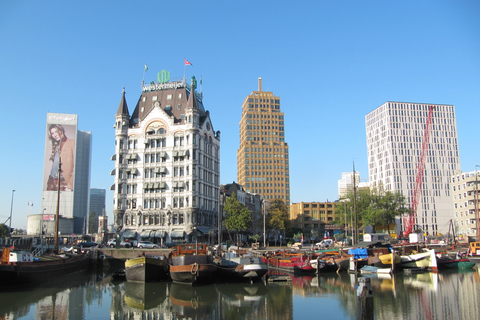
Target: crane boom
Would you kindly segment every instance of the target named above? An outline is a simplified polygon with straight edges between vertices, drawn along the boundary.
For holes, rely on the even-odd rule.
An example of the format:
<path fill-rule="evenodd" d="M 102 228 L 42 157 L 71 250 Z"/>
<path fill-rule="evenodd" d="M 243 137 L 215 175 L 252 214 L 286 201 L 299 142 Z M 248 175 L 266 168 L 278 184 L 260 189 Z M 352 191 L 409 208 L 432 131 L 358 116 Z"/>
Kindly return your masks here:
<path fill-rule="evenodd" d="M 408 236 L 413 230 L 416 220 L 417 210 L 422 190 L 426 155 L 428 151 L 430 133 L 432 125 L 433 119 L 433 112 L 436 106 L 429 106 L 428 115 L 426 121 L 424 134 L 421 151 L 420 158 L 418 165 L 413 196 L 411 203 L 411 212 L 404 219 L 404 236 Z"/>

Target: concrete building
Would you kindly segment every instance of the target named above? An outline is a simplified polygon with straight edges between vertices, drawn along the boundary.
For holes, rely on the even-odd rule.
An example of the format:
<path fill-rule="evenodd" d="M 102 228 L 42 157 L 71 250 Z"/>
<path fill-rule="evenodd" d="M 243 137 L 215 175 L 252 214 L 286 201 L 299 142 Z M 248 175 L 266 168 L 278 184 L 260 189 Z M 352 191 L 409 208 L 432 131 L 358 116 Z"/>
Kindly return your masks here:
<path fill-rule="evenodd" d="M 335 209 L 339 202 L 302 202 L 298 203 L 292 203 L 289 208 L 290 219 L 292 222 L 292 227 L 299 228 L 304 232 L 305 237 L 318 239 L 325 237 L 332 237 L 335 230 L 339 230 L 338 226 L 333 225 L 333 223 L 336 219 Z"/>
<path fill-rule="evenodd" d="M 259 77 L 259 88 L 246 97 L 242 106 L 242 116 L 240 122 L 240 142 L 237 154 L 237 182 L 244 187 L 247 192 L 259 194 L 264 200 L 282 199 L 287 206 L 290 206 L 289 154 L 288 145 L 285 141 L 284 113 L 280 109 L 280 97 L 275 96 L 272 92 L 262 91 L 262 81 Z"/>
<path fill-rule="evenodd" d="M 97 232 L 99 228 L 99 217 L 106 214 L 105 210 L 106 190 L 104 189 L 90 188 L 90 198 L 88 215 L 89 219 L 89 229 L 92 229 L 87 232 L 92 234 Z M 92 220 L 90 223 L 90 218 Z"/>
<path fill-rule="evenodd" d="M 354 184 L 358 189 L 358 187 L 360 182 L 360 173 L 356 171 L 354 176 L 354 172 L 343 172 L 342 175 L 342 179 L 338 180 L 338 195 L 339 199 L 345 198 L 349 192 L 353 192 L 353 191 Z M 355 180 L 355 184 L 354 183 L 354 179 Z M 355 179 L 354 178 L 355 175 Z"/>
<path fill-rule="evenodd" d="M 40 224 L 37 216 L 43 221 L 42 225 L 49 225 L 55 221 L 58 200 L 59 200 L 58 211 L 60 217 L 70 221 L 61 228 L 60 233 L 66 235 L 86 233 L 86 226 L 89 198 L 89 191 L 91 160 L 91 133 L 83 131 L 77 129 L 78 123 L 78 115 L 70 114 L 48 113 L 47 117 L 42 195 L 42 211 L 41 215 L 32 215 L 27 218 L 27 232 L 35 230 L 33 234 L 37 234 Z"/>
<path fill-rule="evenodd" d="M 400 191 L 407 199 L 407 203 L 411 205 L 414 193 L 418 164 L 420 160 L 427 118 L 430 104 L 397 102 L 387 102 L 365 116 L 369 173 L 369 180 L 371 187 L 394 192 Z M 460 169 L 455 113 L 454 105 L 441 105 L 435 104 L 428 148 L 426 155 L 422 191 L 420 196 L 414 229 L 420 229 L 429 235 L 446 234 L 448 230 L 448 223 L 453 215 L 451 201 L 450 183 L 452 175 Z M 397 233 L 404 230 L 403 219 L 397 219 Z"/>
<path fill-rule="evenodd" d="M 453 197 L 453 207 L 455 232 L 458 238 L 463 241 L 467 241 L 469 237 L 477 237 L 477 224 L 479 216 L 479 211 L 480 209 L 478 199 L 478 194 L 476 195 L 478 191 L 478 183 L 480 183 L 480 172 L 475 171 L 469 172 L 457 173 L 451 177 L 451 190 Z"/>
<path fill-rule="evenodd" d="M 115 229 L 123 238 L 158 242 L 189 241 L 208 234 L 211 229 L 216 229 L 219 204 L 220 142 L 220 131 L 214 131 L 209 112 L 204 109 L 201 94 L 195 92 L 196 80 L 192 76 L 192 85 L 188 85 L 185 80 L 179 81 L 164 81 L 143 86 L 143 91 L 131 116 L 128 109 L 124 90 L 115 118 L 115 153 L 112 157 L 114 168 L 111 173 L 114 177 L 114 183 L 111 188 L 114 192 L 114 221 Z M 162 71 L 163 75 L 169 75 L 167 71 Z"/>

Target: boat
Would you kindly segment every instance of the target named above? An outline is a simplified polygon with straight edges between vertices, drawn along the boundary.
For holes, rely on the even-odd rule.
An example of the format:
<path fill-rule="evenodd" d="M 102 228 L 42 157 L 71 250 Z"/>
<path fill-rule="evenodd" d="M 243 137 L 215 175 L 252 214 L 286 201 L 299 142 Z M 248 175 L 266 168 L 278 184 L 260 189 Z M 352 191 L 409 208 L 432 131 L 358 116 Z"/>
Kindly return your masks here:
<path fill-rule="evenodd" d="M 278 253 L 268 258 L 263 258 L 267 264 L 269 268 L 277 269 L 282 271 L 298 273 L 316 273 L 318 266 L 326 265 L 323 263 L 318 263 L 318 258 L 313 258 L 307 255 L 295 253 Z"/>
<path fill-rule="evenodd" d="M 424 252 L 416 253 L 408 255 L 401 255 L 401 262 L 398 267 L 405 268 L 428 268 L 432 270 L 438 270 L 437 260 L 435 250 L 431 249 L 423 248 Z"/>
<path fill-rule="evenodd" d="M 192 284 L 213 282 L 215 274 L 217 269 L 213 262 L 213 257 L 208 252 L 206 244 L 181 244 L 172 249 L 170 260 L 170 277 L 175 282 Z"/>
<path fill-rule="evenodd" d="M 268 271 L 268 267 L 261 257 L 253 257 L 247 250 L 230 247 L 228 252 L 224 252 L 219 259 L 215 259 L 215 263 L 217 268 L 217 280 L 224 282 L 247 281 L 251 282 L 260 280 Z"/>
<path fill-rule="evenodd" d="M 143 255 L 136 258 L 129 259 L 125 261 L 125 272 L 126 280 L 129 281 L 146 282 L 163 281 L 168 280 L 169 276 L 168 271 L 168 264 L 164 256 L 156 255 Z"/>
<path fill-rule="evenodd" d="M 470 259 L 464 258 L 460 258 L 454 259 L 450 257 L 447 255 L 443 255 L 439 257 L 437 255 L 437 260 L 438 268 L 441 269 L 451 269 L 464 270 L 473 269 L 473 267 L 477 264 L 474 262 L 470 261 Z"/>
<path fill-rule="evenodd" d="M 39 283 L 47 281 L 58 276 L 88 269 L 89 265 L 89 254 L 60 255 L 42 256 L 38 258 L 33 256 L 32 252 L 10 250 L 10 248 L 4 248 L 2 252 L 0 264 L 0 287 L 4 287 L 31 284 Z"/>

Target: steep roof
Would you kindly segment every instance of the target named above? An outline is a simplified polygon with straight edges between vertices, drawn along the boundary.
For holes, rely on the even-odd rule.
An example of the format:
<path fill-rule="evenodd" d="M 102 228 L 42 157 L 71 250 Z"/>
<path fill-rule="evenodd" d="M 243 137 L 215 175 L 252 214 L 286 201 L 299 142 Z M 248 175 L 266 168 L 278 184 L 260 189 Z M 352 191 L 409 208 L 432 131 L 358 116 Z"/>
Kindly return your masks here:
<path fill-rule="evenodd" d="M 123 87 L 122 93 L 122 97 L 116 114 L 119 115 L 125 115 L 129 116 L 129 113 L 127 103 L 125 97 L 125 87 Z"/>

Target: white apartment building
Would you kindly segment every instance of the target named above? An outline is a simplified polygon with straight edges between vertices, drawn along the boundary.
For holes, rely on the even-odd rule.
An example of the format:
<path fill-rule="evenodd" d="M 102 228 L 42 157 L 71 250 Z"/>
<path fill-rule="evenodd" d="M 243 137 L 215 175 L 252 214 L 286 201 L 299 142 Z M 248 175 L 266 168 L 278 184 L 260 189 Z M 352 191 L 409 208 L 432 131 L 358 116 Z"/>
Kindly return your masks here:
<path fill-rule="evenodd" d="M 400 191 L 411 205 L 414 193 L 416 179 L 429 108 L 431 104 L 396 102 L 387 102 L 365 116 L 369 173 L 369 180 L 372 187 L 394 192 Z M 419 200 L 414 230 L 420 228 L 429 235 L 446 234 L 448 230 L 448 222 L 453 216 L 450 183 L 452 175 L 460 170 L 460 162 L 456 126 L 455 109 L 453 105 L 441 105 L 435 104 L 428 148 L 426 155 L 422 190 Z M 403 219 L 397 219 L 397 232 L 404 231 Z"/>
<path fill-rule="evenodd" d="M 462 240 L 467 240 L 469 236 L 472 237 L 476 237 L 476 219 L 478 219 L 478 210 L 480 209 L 478 205 L 478 195 L 476 197 L 475 192 L 477 189 L 477 185 L 480 180 L 480 172 L 472 171 L 474 172 L 465 172 L 456 174 L 451 177 L 451 187 L 453 199 L 454 222 L 456 235 Z"/>
<path fill-rule="evenodd" d="M 343 172 L 342 175 L 342 179 L 338 180 L 338 195 L 339 199 L 346 197 L 349 192 L 353 191 L 354 183 L 354 172 Z M 355 172 L 355 186 L 358 187 L 360 182 L 360 174 L 359 172 Z"/>
<path fill-rule="evenodd" d="M 201 95 L 195 92 L 196 81 L 192 76 L 192 86 L 188 85 L 185 80 L 172 82 L 152 83 L 143 87 L 143 91 L 131 116 L 129 114 L 124 92 L 116 114 L 115 133 L 115 153 L 112 158 L 116 166 L 111 173 L 114 177 L 114 184 L 111 188 L 114 192 L 114 225 L 117 232 L 125 239 L 147 240 L 158 243 L 177 241 L 191 241 L 216 230 L 219 204 L 220 141 L 220 131 L 214 131 L 209 114 L 204 108 Z"/>

